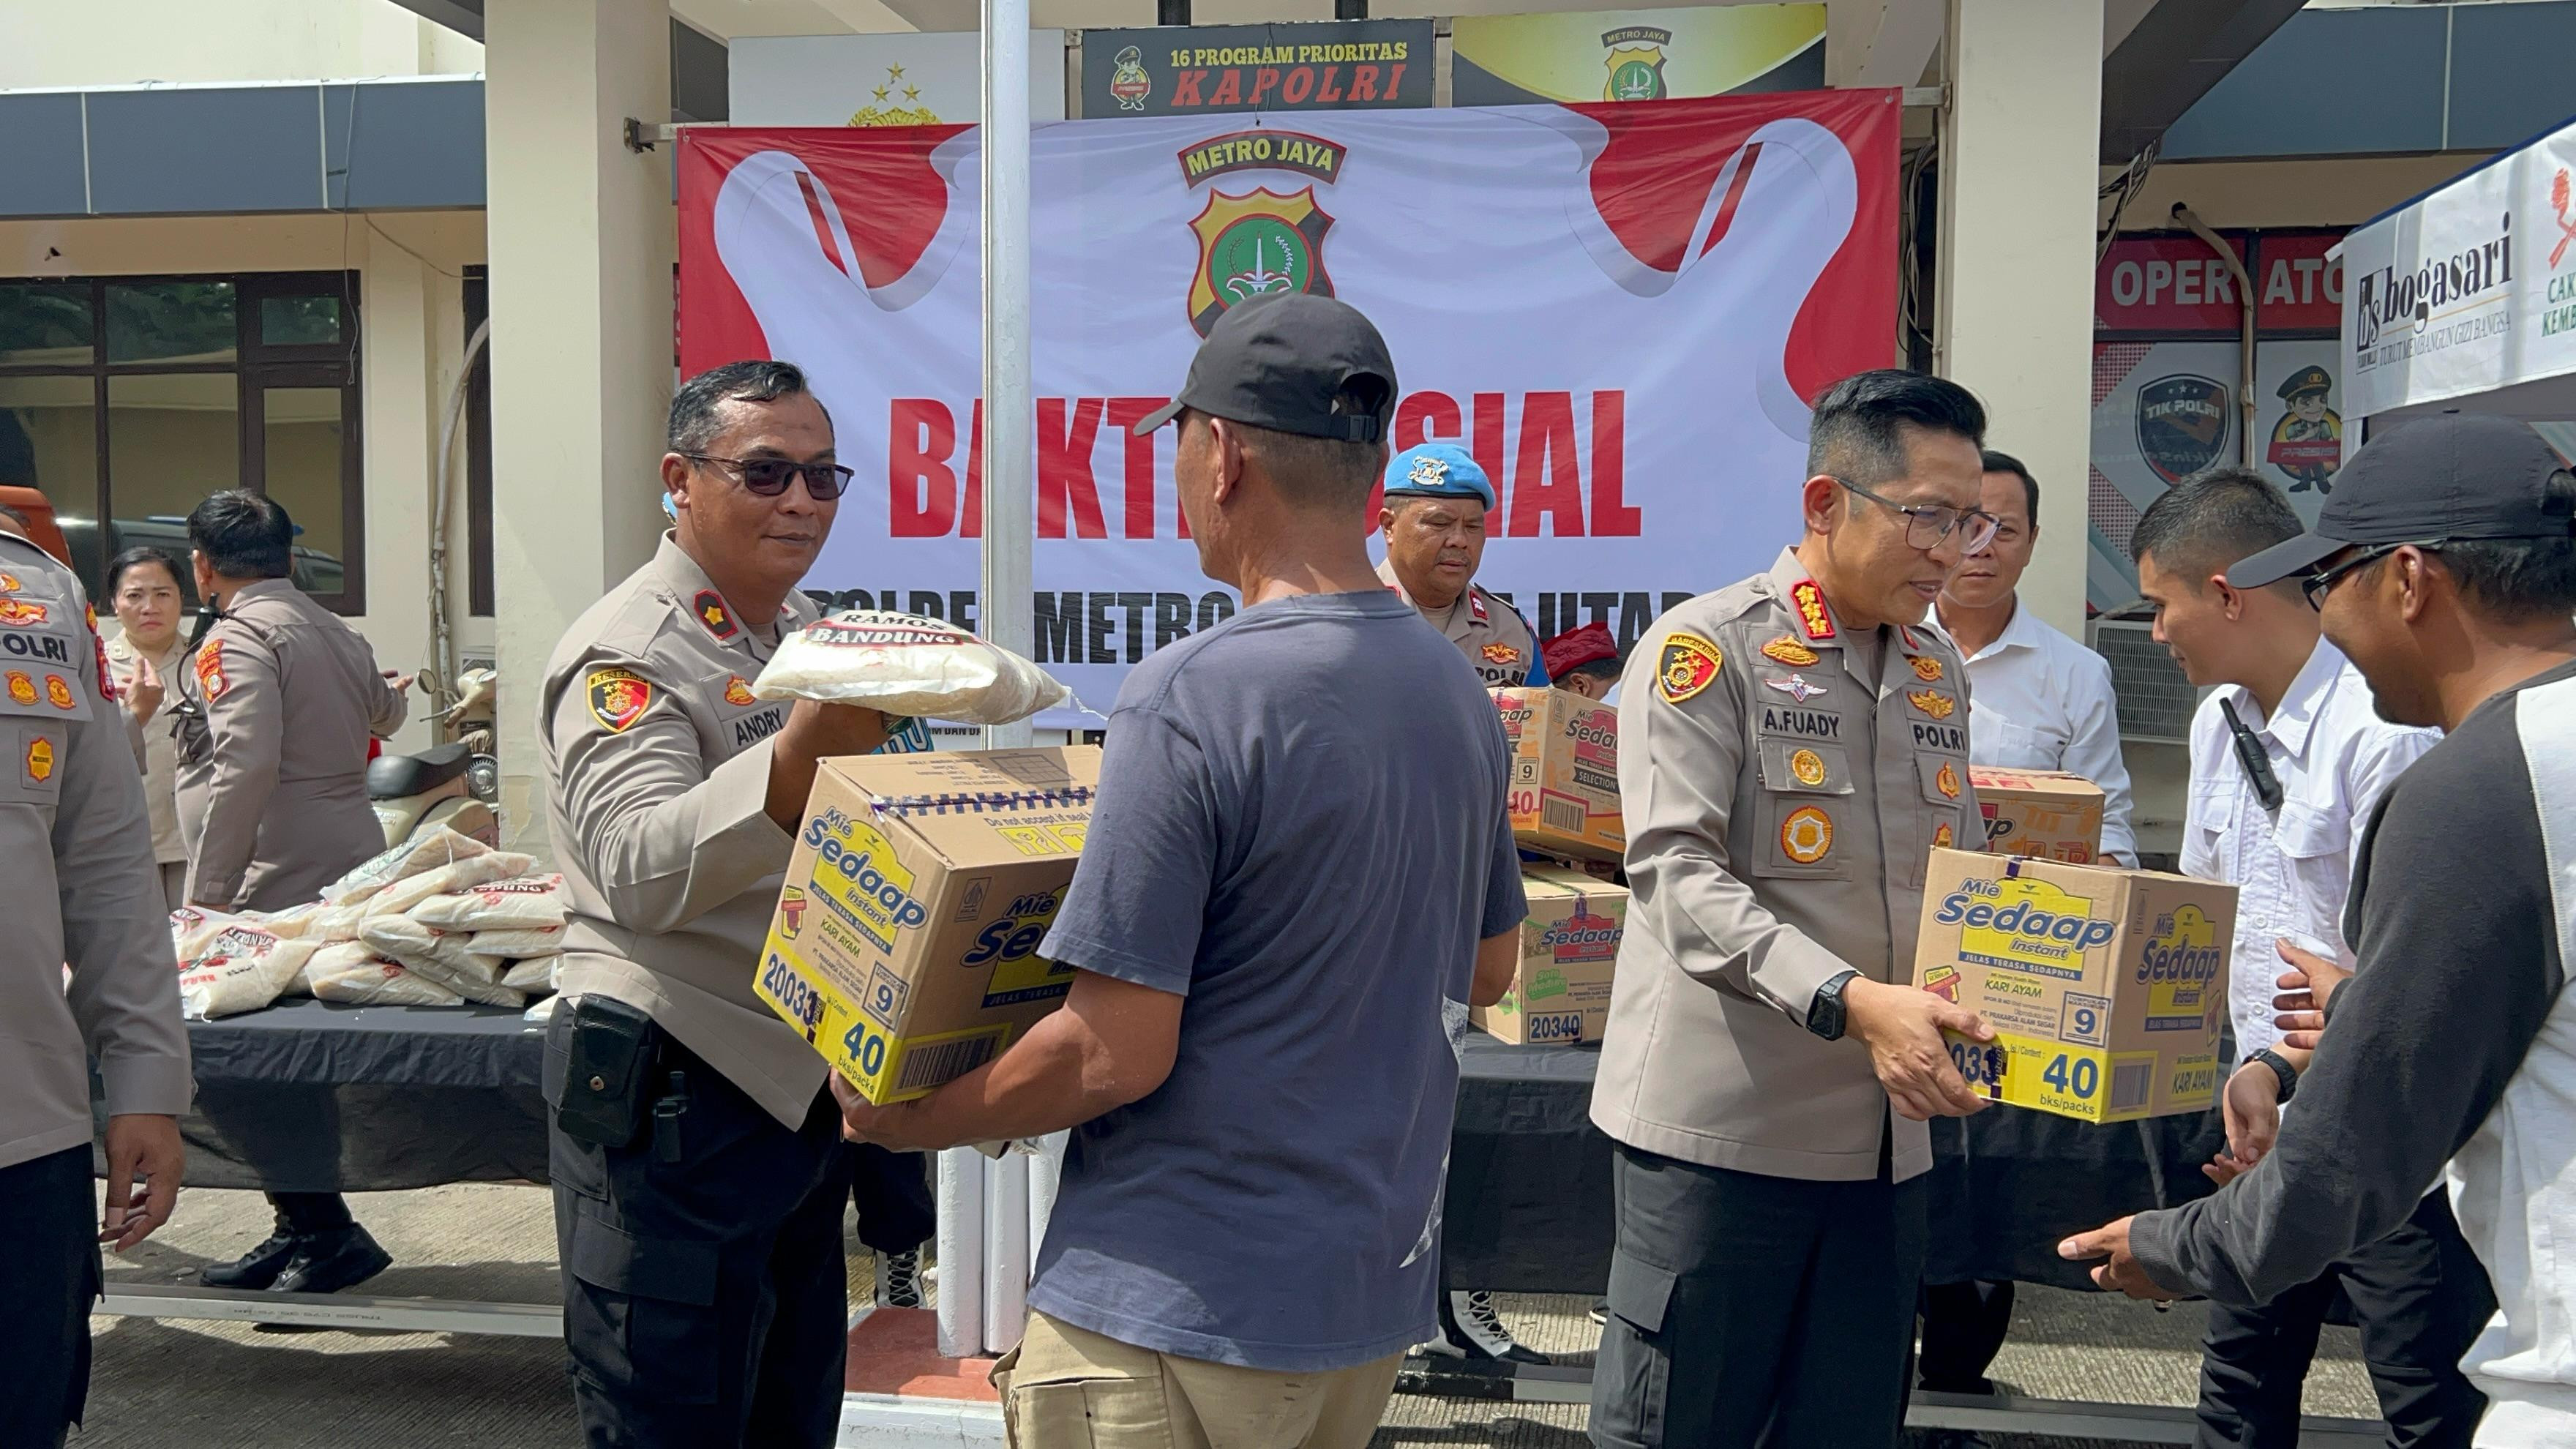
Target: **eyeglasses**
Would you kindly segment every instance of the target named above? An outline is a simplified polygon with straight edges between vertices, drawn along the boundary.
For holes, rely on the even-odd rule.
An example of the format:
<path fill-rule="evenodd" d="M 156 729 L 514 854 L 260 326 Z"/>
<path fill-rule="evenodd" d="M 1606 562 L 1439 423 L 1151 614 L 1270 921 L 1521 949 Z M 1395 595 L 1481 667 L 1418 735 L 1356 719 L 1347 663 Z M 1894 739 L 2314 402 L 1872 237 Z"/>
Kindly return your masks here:
<path fill-rule="evenodd" d="M 776 497 L 785 493 L 794 477 L 802 474 L 808 494 L 818 502 L 838 499 L 855 475 L 851 468 L 833 463 L 797 463 L 783 459 L 734 459 L 692 453 L 682 455 L 700 463 L 723 464 L 737 473 L 744 489 L 759 497 Z"/>
<path fill-rule="evenodd" d="M 2334 585 L 2346 576 L 2403 548 L 2413 547 L 2421 551 L 2438 552 L 2443 545 L 2443 540 L 2426 540 L 2385 544 L 2368 548 L 2339 563 L 2306 576 L 2301 582 L 2302 593 L 2313 610 L 2321 610 L 2323 598 L 2330 592 Z"/>
<path fill-rule="evenodd" d="M 1993 542 L 2000 519 L 1981 510 L 1963 510 L 1944 505 L 1902 505 L 1837 476 L 1832 480 L 1851 492 L 1905 516 L 1907 523 L 1906 539 L 1910 546 L 1924 551 L 1935 547 L 1959 530 L 1962 554 L 1977 554 Z"/>

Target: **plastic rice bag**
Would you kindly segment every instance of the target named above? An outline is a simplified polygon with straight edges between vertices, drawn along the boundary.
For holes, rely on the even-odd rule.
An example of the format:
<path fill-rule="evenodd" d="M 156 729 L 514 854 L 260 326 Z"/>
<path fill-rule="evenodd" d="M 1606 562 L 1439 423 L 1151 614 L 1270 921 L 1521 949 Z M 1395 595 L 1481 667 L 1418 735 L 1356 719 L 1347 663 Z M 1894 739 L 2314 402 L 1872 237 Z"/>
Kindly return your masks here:
<path fill-rule="evenodd" d="M 525 1006 L 525 994 L 499 983 L 504 964 L 497 958 L 481 955 L 467 948 L 468 935 L 442 933 L 404 915 L 372 916 L 361 926 L 361 940 L 368 948 L 403 965 L 416 976 L 435 983 L 477 1003 L 515 1008 Z"/>
<path fill-rule="evenodd" d="M 370 918 L 406 913 L 432 896 L 464 891 L 490 882 L 525 875 L 536 865 L 533 856 L 496 851 L 457 860 L 399 880 L 364 900 L 365 915 Z"/>
<path fill-rule="evenodd" d="M 471 932 L 467 937 L 469 949 L 482 954 L 516 960 L 547 957 L 563 950 L 563 927 L 541 930 L 483 930 Z"/>
<path fill-rule="evenodd" d="M 281 937 L 253 923 L 237 923 L 199 931 L 193 939 L 194 948 L 179 958 L 179 985 L 184 1017 L 208 1021 L 266 1007 L 298 980 L 317 943 Z"/>
<path fill-rule="evenodd" d="M 315 951 L 305 966 L 305 982 L 312 995 L 326 1001 L 362 1005 L 455 1005 L 463 1003 L 462 995 L 446 987 L 420 977 L 397 963 L 378 959 L 360 942 L 327 945 Z"/>
<path fill-rule="evenodd" d="M 559 929 L 567 918 L 560 873 L 488 881 L 469 889 L 429 896 L 408 909 L 414 919 L 443 930 L 484 932 Z"/>
<path fill-rule="evenodd" d="M 1070 700 L 1072 691 L 1027 659 L 937 619 L 886 611 L 850 610 L 830 615 L 785 638 L 751 690 L 761 699 L 806 698 L 865 706 L 888 714 L 990 725 L 1013 723 Z"/>
<path fill-rule="evenodd" d="M 492 847 L 470 837 L 443 827 L 408 839 L 361 864 L 321 891 L 321 901 L 330 906 L 367 899 L 395 882 L 466 858 L 492 853 Z"/>

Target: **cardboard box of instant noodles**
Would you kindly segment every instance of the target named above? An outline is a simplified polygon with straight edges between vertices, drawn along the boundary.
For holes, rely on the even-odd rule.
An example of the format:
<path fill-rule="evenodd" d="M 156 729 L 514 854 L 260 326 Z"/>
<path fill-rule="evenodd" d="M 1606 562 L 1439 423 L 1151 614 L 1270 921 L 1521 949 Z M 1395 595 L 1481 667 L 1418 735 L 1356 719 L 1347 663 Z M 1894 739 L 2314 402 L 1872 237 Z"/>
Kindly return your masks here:
<path fill-rule="evenodd" d="M 857 756 L 824 760 L 816 775 L 756 979 L 756 991 L 870 1101 L 881 1104 L 917 1097 L 989 1060 L 1064 999 L 1073 973 L 1035 954 L 1074 874 L 1099 776 L 1100 749 L 1080 747 Z"/>
<path fill-rule="evenodd" d="M 1625 841 L 1617 769 L 1617 709 L 1565 691 L 1543 686 L 1491 689 L 1512 756 L 1506 804 L 1517 841 L 1544 854 L 1617 864 L 1622 859 Z"/>
<path fill-rule="evenodd" d="M 1931 852 L 1918 943 L 1916 985 L 1981 1014 L 1997 1033 L 1990 1045 L 1949 1033 L 1952 1057 L 1971 1087 L 1991 1100 L 2096 1122 L 2113 1122 L 2206 1109 L 2214 1099 L 2226 988 L 2226 958 L 2236 907 L 2236 887 L 2169 874 L 1941 849 Z"/>

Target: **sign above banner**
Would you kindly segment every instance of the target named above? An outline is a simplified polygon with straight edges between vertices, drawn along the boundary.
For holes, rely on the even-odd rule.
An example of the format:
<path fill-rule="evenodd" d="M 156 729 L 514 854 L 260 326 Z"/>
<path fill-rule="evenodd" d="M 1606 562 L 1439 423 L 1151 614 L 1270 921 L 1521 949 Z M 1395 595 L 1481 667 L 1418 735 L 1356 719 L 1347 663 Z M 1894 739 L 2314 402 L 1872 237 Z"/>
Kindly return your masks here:
<path fill-rule="evenodd" d="M 2407 207 L 2353 232 L 2345 243 L 2342 335 L 2350 412 L 2360 416 L 2514 387 L 2520 395 L 2495 404 L 2524 417 L 2576 418 L 2576 162 L 2576 125 L 2571 125 L 2494 161 Z M 2531 388 L 2551 378 L 2565 385 Z"/>
<path fill-rule="evenodd" d="M 1431 107 L 1434 101 L 1433 24 L 1428 19 L 1307 22 L 1256 25 L 1084 30 L 1082 37 L 1081 105 L 1086 118 L 1248 111 L 1329 111 L 1350 109 Z"/>
<path fill-rule="evenodd" d="M 1518 104 L 1540 101 L 1652 100 L 1823 88 L 1826 6 L 1806 3 L 1660 9 L 1456 16 L 1452 22 L 1452 105 L 1463 106 Z"/>
<path fill-rule="evenodd" d="M 1235 595 L 1204 576 L 1172 483 L 1173 431 L 1129 432 L 1181 383 L 1204 330 L 1230 307 L 1271 292 L 1329 293 L 1362 309 L 1385 334 L 1399 372 L 1392 445 L 1451 438 L 1473 452 L 1498 489 L 1480 581 L 1510 599 L 1543 636 L 1598 620 L 1631 645 L 1664 608 L 1764 569 L 1796 534 L 1810 400 L 1842 376 L 1892 361 L 1895 321 L 1897 91 L 1869 90 L 1675 102 L 1317 114 L 1277 127 L 1225 116 L 1076 121 L 1037 127 L 1032 140 L 1036 657 L 1104 710 L 1129 664 L 1234 612 Z M 976 621 L 983 502 L 977 129 L 933 127 L 878 130 L 691 129 L 678 152 L 683 369 L 770 355 L 805 366 L 834 421 L 840 459 L 858 471 L 808 586 L 847 602 Z"/>

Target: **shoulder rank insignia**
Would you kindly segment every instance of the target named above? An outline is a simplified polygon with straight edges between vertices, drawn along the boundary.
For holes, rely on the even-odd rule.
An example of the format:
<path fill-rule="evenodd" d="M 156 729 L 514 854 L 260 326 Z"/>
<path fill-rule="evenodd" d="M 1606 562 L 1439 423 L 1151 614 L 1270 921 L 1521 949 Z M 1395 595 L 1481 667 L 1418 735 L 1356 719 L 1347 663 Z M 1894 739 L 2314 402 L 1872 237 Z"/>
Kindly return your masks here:
<path fill-rule="evenodd" d="M 723 598 L 714 589 L 700 590 L 694 597 L 692 603 L 693 612 L 708 631 L 718 640 L 729 640 L 737 633 L 739 627 Z"/>
<path fill-rule="evenodd" d="M 1907 692 L 1906 698 L 1921 713 L 1934 720 L 1946 720 L 1955 710 L 1955 701 L 1949 696 L 1940 692 L 1927 689 Z"/>
<path fill-rule="evenodd" d="M 739 707 L 747 707 L 758 703 L 747 681 L 737 674 L 729 677 L 724 693 L 724 697 L 727 703 Z"/>
<path fill-rule="evenodd" d="M 1820 587 L 1813 579 L 1803 579 L 1792 587 L 1791 598 L 1798 621 L 1809 641 L 1829 640 L 1836 637 L 1836 630 Z"/>
<path fill-rule="evenodd" d="M 1820 661 L 1820 654 L 1784 634 L 1762 645 L 1759 652 L 1776 662 L 1794 667 L 1812 666 Z"/>
<path fill-rule="evenodd" d="M 1668 703 L 1680 704 L 1700 694 L 1718 677 L 1723 659 L 1722 651 L 1715 643 L 1695 634 L 1677 631 L 1667 636 L 1659 652 L 1657 672 L 1657 690 Z"/>
<path fill-rule="evenodd" d="M 1929 683 L 1939 682 L 1944 676 L 1946 670 L 1940 659 L 1924 656 L 1913 656 L 1908 658 L 1908 663 L 1915 674 L 1922 682 Z"/>
<path fill-rule="evenodd" d="M 611 733 L 621 732 L 630 726 L 646 711 L 652 696 L 652 684 L 626 668 L 596 668 L 585 675 L 586 702 L 595 719 Z"/>

